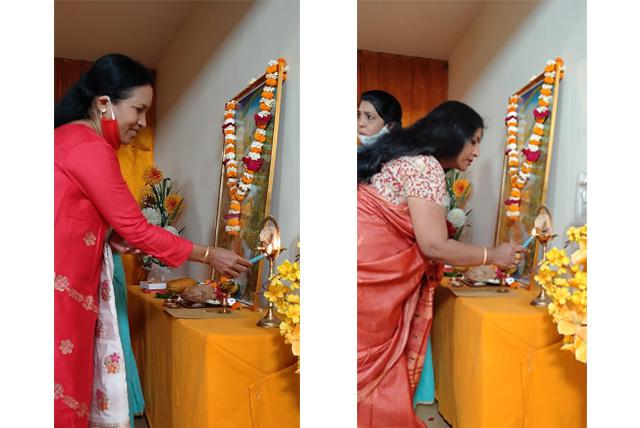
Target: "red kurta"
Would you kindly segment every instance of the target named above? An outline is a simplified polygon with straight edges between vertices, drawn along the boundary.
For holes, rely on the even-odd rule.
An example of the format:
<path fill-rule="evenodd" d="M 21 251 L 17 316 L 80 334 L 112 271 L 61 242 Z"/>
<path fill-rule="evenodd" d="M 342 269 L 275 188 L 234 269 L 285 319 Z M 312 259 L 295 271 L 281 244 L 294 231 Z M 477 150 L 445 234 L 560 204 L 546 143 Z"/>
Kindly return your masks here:
<path fill-rule="evenodd" d="M 94 339 L 96 329 L 98 288 L 105 235 L 112 226 L 130 244 L 172 266 L 178 266 L 187 260 L 193 248 L 192 243 L 146 221 L 122 177 L 114 147 L 86 125 L 68 124 L 54 130 L 54 260 L 55 276 L 54 283 L 55 407 L 55 426 L 61 428 L 87 427 L 92 392 Z"/>

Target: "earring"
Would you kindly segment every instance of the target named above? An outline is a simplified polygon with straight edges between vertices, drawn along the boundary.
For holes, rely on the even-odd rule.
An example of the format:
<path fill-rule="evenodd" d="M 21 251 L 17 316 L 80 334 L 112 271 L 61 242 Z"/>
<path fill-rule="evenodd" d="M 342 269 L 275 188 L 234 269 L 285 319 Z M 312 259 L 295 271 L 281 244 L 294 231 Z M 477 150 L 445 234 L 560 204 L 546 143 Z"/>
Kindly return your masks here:
<path fill-rule="evenodd" d="M 106 114 L 106 109 L 107 108 L 103 107 L 100 109 L 101 117 L 101 118 L 104 117 L 105 112 Z"/>

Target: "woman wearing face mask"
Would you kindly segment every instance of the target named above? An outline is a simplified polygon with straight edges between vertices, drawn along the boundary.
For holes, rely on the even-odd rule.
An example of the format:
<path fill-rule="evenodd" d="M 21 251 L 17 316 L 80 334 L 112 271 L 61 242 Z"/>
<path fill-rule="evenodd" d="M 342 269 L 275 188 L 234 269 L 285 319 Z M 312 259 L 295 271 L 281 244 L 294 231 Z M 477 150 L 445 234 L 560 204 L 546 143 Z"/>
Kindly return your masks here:
<path fill-rule="evenodd" d="M 402 109 L 400 104 L 396 98 L 387 92 L 380 90 L 372 90 L 363 93 L 361 97 L 358 112 L 358 135 L 360 142 L 364 145 L 370 145 L 384 135 L 401 128 Z"/>
<path fill-rule="evenodd" d="M 134 248 L 156 257 L 169 266 L 178 266 L 189 260 L 207 264 L 228 277 L 236 277 L 251 265 L 248 261 L 228 250 L 197 244 L 148 223 L 122 177 L 115 152 L 120 144 L 128 144 L 146 124 L 145 115 L 152 101 L 152 77 L 142 65 L 123 55 L 111 54 L 98 59 L 91 68 L 70 90 L 55 108 L 54 155 L 54 270 L 55 401 L 54 410 L 56 427 L 64 428 L 87 427 L 96 413 L 109 413 L 118 406 L 126 408 L 126 390 L 121 404 L 122 395 L 109 399 L 102 388 L 108 389 L 108 385 L 94 386 L 94 345 L 117 337 L 117 333 L 98 322 L 98 311 L 102 315 L 101 299 L 109 298 L 108 282 L 113 278 L 112 248 L 122 251 L 130 251 Z M 123 374 L 122 357 L 116 350 L 109 360 L 95 361 L 110 379 Z M 110 426 L 129 426 L 128 417 L 123 416 L 121 421 L 111 422 Z M 104 244 L 108 237 L 111 247 Z"/>
<path fill-rule="evenodd" d="M 522 247 L 504 244 L 494 248 L 466 244 L 448 238 L 443 200 L 445 193 L 445 169 L 456 168 L 464 172 L 479 154 L 479 146 L 484 126 L 482 118 L 466 104 L 447 100 L 409 128 L 399 129 L 385 139 L 385 144 L 374 144 L 358 150 L 358 380 L 358 427 L 425 427 L 413 411 L 412 397 L 421 372 L 426 343 L 432 320 L 433 291 L 441 279 L 444 263 L 459 266 L 491 264 L 504 268 L 516 265 L 517 253 L 524 251 Z"/>

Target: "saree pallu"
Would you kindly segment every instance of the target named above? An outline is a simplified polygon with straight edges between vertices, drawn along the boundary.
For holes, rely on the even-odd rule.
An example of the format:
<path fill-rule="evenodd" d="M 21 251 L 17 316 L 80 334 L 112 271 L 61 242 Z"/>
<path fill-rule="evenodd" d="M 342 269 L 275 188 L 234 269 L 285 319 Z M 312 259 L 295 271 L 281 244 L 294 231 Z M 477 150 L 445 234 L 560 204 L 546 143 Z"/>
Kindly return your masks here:
<path fill-rule="evenodd" d="M 358 188 L 358 374 L 358 427 L 424 427 L 424 423 L 413 413 L 412 396 L 421 373 L 432 316 L 433 291 L 442 276 L 442 266 L 428 261 L 422 254 L 416 242 L 407 204 L 398 206 L 387 202 L 370 186 L 361 184 Z"/>

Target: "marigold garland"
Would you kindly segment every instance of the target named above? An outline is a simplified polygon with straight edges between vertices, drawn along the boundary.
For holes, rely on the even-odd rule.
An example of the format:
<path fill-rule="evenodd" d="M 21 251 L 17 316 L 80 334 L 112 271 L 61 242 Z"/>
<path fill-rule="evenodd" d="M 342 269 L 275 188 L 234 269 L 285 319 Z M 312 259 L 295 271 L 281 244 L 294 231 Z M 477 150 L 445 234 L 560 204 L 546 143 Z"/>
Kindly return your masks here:
<path fill-rule="evenodd" d="M 508 110 L 505 120 L 507 128 L 506 149 L 507 162 L 511 188 L 509 198 L 503 202 L 507 207 L 506 217 L 515 222 L 520 219 L 520 207 L 522 190 L 525 186 L 533 169 L 533 165 L 540 157 L 539 147 L 545 128 L 545 124 L 549 114 L 549 107 L 553 99 L 553 95 L 556 73 L 559 73 L 559 79 L 563 79 L 564 71 L 564 64 L 561 57 L 547 62 L 544 72 L 544 79 L 538 100 L 538 106 L 533 112 L 536 123 L 533 128 L 526 147 L 522 151 L 523 159 L 521 163 L 520 154 L 517 149 L 518 119 L 517 114 L 519 95 L 514 95 L 509 98 Z"/>
<path fill-rule="evenodd" d="M 223 164 L 226 169 L 226 182 L 231 200 L 227 213 L 224 217 L 227 223 L 225 229 L 230 235 L 239 236 L 241 228 L 240 224 L 241 204 L 250 190 L 256 174 L 261 168 L 263 163 L 261 156 L 263 145 L 266 139 L 266 129 L 272 118 L 271 110 L 275 105 L 275 95 L 278 77 L 278 68 L 281 63 L 283 75 L 282 79 L 286 81 L 286 62 L 282 57 L 275 61 L 269 61 L 265 76 L 266 81 L 261 93 L 259 112 L 254 115 L 256 128 L 253 135 L 253 140 L 250 146 L 248 156 L 241 158 L 245 170 L 240 174 L 237 160 L 235 127 L 236 121 L 235 117 L 236 113 L 237 101 L 231 100 L 225 104 L 225 110 L 224 121 L 222 126 L 224 138 L 224 147 Z"/>

